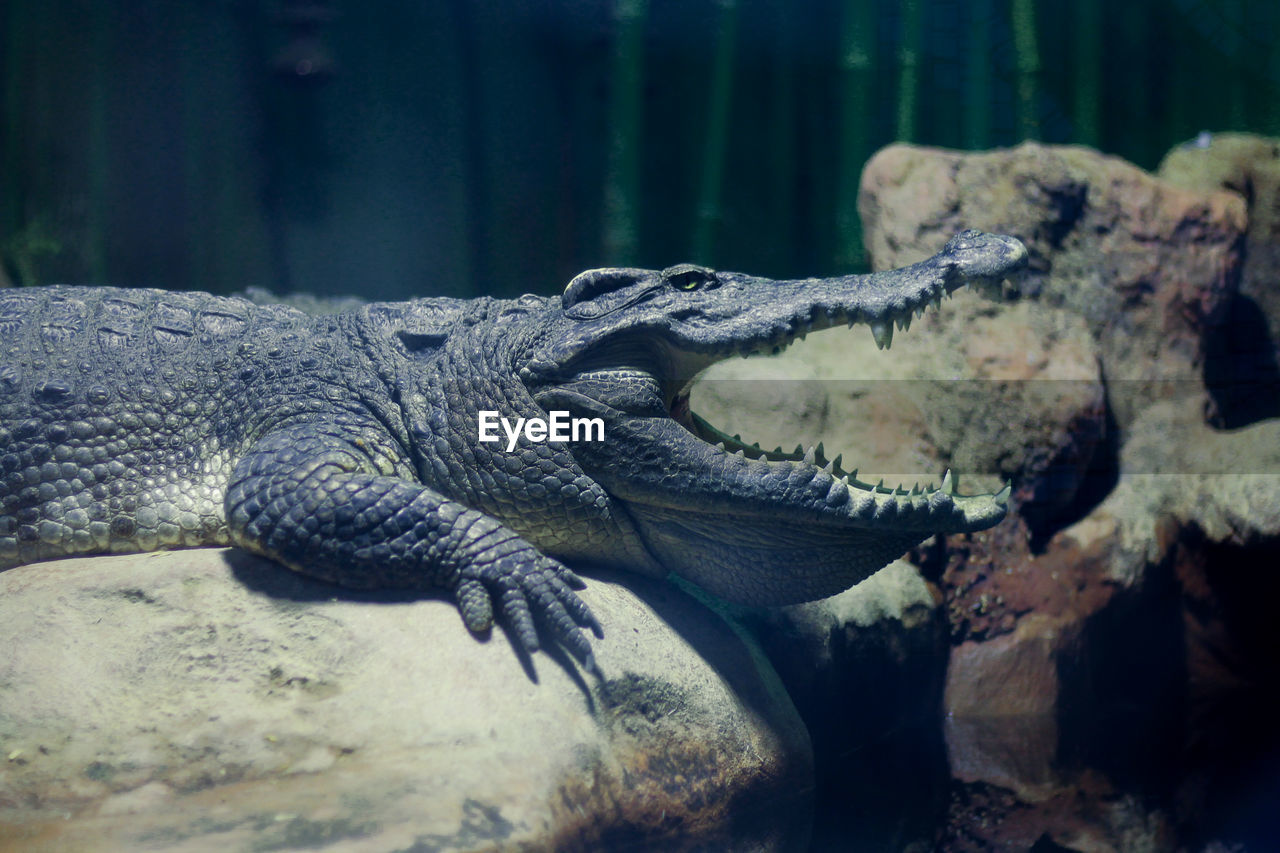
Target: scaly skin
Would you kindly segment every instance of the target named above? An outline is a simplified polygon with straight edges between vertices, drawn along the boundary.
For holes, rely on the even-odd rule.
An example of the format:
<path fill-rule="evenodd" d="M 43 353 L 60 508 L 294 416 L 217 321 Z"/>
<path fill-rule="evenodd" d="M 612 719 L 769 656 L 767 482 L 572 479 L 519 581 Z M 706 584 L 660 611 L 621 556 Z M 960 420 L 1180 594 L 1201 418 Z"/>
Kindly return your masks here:
<path fill-rule="evenodd" d="M 595 619 L 573 591 L 581 582 L 561 561 L 606 564 L 658 575 L 674 571 L 731 600 L 777 605 L 829 595 L 849 587 L 932 534 L 983 529 L 1003 518 L 1006 494 L 960 497 L 949 486 L 912 494 L 860 484 L 817 453 L 775 456 L 727 437 L 688 410 L 688 387 L 699 370 L 730 355 L 775 351 L 813 329 L 864 322 L 886 347 L 894 327 L 964 283 L 997 281 L 1025 265 L 1026 250 L 1014 239 L 964 231 L 934 257 L 912 267 L 864 276 L 780 282 L 683 265 L 664 271 L 612 269 L 583 272 L 558 298 L 448 300 L 377 304 L 327 317 L 204 294 L 106 288 L 47 287 L 0 292 L 0 569 L 68 555 L 230 544 L 268 556 L 301 573 L 353 587 L 440 587 L 452 593 L 470 630 L 488 630 L 497 606 L 525 651 L 539 648 L 538 626 L 594 669 L 586 628 L 602 635 Z M 478 412 L 492 409 L 507 417 L 545 417 L 553 408 L 605 421 L 605 441 L 480 443 Z"/>

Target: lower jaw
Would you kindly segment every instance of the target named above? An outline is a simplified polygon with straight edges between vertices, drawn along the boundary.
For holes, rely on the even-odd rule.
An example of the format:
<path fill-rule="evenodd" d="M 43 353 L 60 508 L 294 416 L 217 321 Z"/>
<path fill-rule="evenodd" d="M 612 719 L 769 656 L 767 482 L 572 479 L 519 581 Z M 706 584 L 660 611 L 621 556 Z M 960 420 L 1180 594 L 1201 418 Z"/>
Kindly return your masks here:
<path fill-rule="evenodd" d="M 670 570 L 729 602 L 751 605 L 780 605 L 804 602 L 837 594 L 866 578 L 929 536 L 929 531 L 880 531 L 858 527 L 834 529 L 827 525 L 807 530 L 796 522 L 754 517 L 745 521 L 723 515 L 717 516 L 689 511 L 632 504 L 629 511 L 648 549 Z"/>

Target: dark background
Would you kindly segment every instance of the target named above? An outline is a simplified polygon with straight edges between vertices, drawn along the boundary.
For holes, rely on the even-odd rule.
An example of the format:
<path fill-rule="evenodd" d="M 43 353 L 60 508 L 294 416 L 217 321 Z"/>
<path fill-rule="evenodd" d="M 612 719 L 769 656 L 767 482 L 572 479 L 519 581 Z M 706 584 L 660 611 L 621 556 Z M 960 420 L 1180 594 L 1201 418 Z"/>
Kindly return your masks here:
<path fill-rule="evenodd" d="M 9 0 L 1 13 L 0 257 L 9 283 L 84 282 L 232 291 L 249 286 L 387 298 L 557 291 L 576 270 L 613 263 L 660 267 L 686 260 L 782 278 L 865 268 L 855 209 L 858 172 L 874 150 L 895 140 L 971 149 L 1010 145 L 1027 138 L 1089 144 L 1152 169 L 1167 149 L 1205 129 L 1280 134 L 1280 5 L 1273 0 L 1072 0 L 907 0 L 903 2 L 797 0 L 304 0 Z"/>

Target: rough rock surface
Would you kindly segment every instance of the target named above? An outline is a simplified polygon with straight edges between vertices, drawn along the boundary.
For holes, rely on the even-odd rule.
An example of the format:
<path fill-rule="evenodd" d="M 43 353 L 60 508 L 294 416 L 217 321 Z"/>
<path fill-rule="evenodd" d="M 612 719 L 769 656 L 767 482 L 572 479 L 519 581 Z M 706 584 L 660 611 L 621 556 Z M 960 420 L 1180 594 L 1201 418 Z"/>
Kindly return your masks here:
<path fill-rule="evenodd" d="M 915 261 L 958 223 L 1004 230 L 1027 242 L 1033 273 L 999 300 L 958 298 L 923 331 L 946 342 L 940 360 L 968 350 L 958 376 L 980 376 L 983 364 L 999 364 L 1010 381 L 974 383 L 933 416 L 941 446 L 966 447 L 988 472 L 1002 442 L 1052 448 L 1046 436 L 1061 436 L 1056 465 L 1023 464 L 1015 478 L 1016 512 L 993 530 L 920 547 L 912 557 L 942 589 L 952 642 L 945 694 L 947 756 L 957 781 L 942 844 L 949 849 L 1168 849 L 1205 842 L 1251 798 L 1275 777 L 1273 725 L 1280 636 L 1268 608 L 1280 590 L 1280 425 L 1277 387 L 1259 381 L 1280 372 L 1230 353 L 1256 339 L 1257 317 L 1241 311 L 1235 290 L 1246 249 L 1245 198 L 1229 190 L 1266 171 L 1262 149 L 1250 143 L 1250 165 L 1177 186 L 1090 150 L 1026 144 L 1012 150 L 970 154 L 893 145 L 873 158 L 864 173 L 861 202 L 868 246 L 876 268 Z M 1091 362 L 1099 365 L 1102 393 L 1069 406 L 1030 379 Z M 1051 369 L 1016 374 L 1022 353 L 1036 363 L 1039 344 Z M 1065 346 L 1049 332 L 1075 322 L 1085 332 Z M 1012 388 L 1021 388 L 1025 404 L 1000 418 Z M 1213 384 L 1244 379 L 1234 401 Z M 1050 388 L 1088 385 L 1075 376 Z M 915 416 L 902 419 L 903 430 L 916 430 Z M 1063 497 L 1043 503 L 1064 482 Z"/>
<path fill-rule="evenodd" d="M 629 578 L 626 587 L 595 578 L 582 593 L 608 632 L 597 653 L 606 681 L 583 678 L 563 659 L 540 658 L 534 684 L 501 632 L 480 643 L 465 630 L 451 604 L 444 601 L 353 597 L 237 551 L 201 550 L 63 561 L 19 567 L 0 576 L 0 839 L 60 850 L 207 849 L 593 849 L 621 843 L 778 849 L 802 843 L 808 831 L 813 768 L 808 736 L 771 670 L 722 621 L 672 586 Z"/>
<path fill-rule="evenodd" d="M 1280 279 L 1280 143 L 1278 139 L 1242 133 L 1201 134 L 1194 142 L 1177 146 L 1166 154 L 1157 171 L 1158 176 L 1171 184 L 1201 193 L 1224 189 L 1238 194 L 1247 206 L 1248 225 L 1238 297 L 1230 305 L 1230 315 L 1210 348 L 1211 363 L 1206 371 L 1218 418 L 1222 426 L 1236 426 L 1257 418 L 1280 416 L 1280 289 L 1276 286 Z"/>
<path fill-rule="evenodd" d="M 1209 135 L 1203 144 L 1193 143 L 1176 146 L 1165 155 L 1156 172 L 1159 178 L 1175 186 L 1202 193 L 1227 190 L 1239 195 L 1247 206 L 1246 251 L 1241 275 L 1240 292 L 1256 301 L 1268 319 L 1272 340 L 1280 340 L 1280 291 L 1275 286 L 1280 277 L 1280 139 L 1244 133 L 1221 133 Z"/>
<path fill-rule="evenodd" d="M 1117 420 L 1123 428 L 1144 405 L 1173 393 L 1202 393 L 1200 382 L 1208 332 L 1221 322 L 1238 281 L 1246 219 L 1243 199 L 1229 191 L 1201 192 L 1175 187 L 1122 160 L 1080 147 L 1025 143 L 1013 149 L 970 153 L 893 144 L 876 154 L 864 168 L 859 199 L 866 245 L 876 270 L 917 261 L 959 227 L 990 228 L 1022 238 L 1030 253 L 1030 274 L 1018 286 L 1019 297 L 1068 311 L 1082 318 L 1095 340 Z"/>

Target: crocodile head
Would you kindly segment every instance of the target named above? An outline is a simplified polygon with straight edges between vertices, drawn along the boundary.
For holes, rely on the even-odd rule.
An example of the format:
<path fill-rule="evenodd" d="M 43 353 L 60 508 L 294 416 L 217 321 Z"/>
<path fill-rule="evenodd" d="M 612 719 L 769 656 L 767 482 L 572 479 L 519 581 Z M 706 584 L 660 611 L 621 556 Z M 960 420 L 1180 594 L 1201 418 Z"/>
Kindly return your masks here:
<path fill-rule="evenodd" d="M 939 487 L 908 491 L 863 483 L 815 448 L 795 453 L 766 452 L 732 436 L 732 425 L 712 426 L 689 408 L 690 385 L 701 370 L 726 357 L 775 352 L 810 332 L 841 324 L 869 326 L 881 348 L 890 346 L 893 332 L 964 284 L 992 284 L 1026 266 L 1025 246 L 1009 237 L 965 230 L 929 260 L 899 270 L 834 278 L 777 281 L 683 265 L 664 270 L 602 269 L 583 272 L 572 281 L 528 351 L 518 374 L 540 408 L 604 420 L 604 440 L 575 442 L 570 449 L 578 465 L 624 507 L 645 547 L 663 566 L 733 602 L 778 604 L 815 599 L 847 589 L 931 535 L 986 529 L 1004 518 L 1008 494 L 957 495 L 948 472 Z"/>

